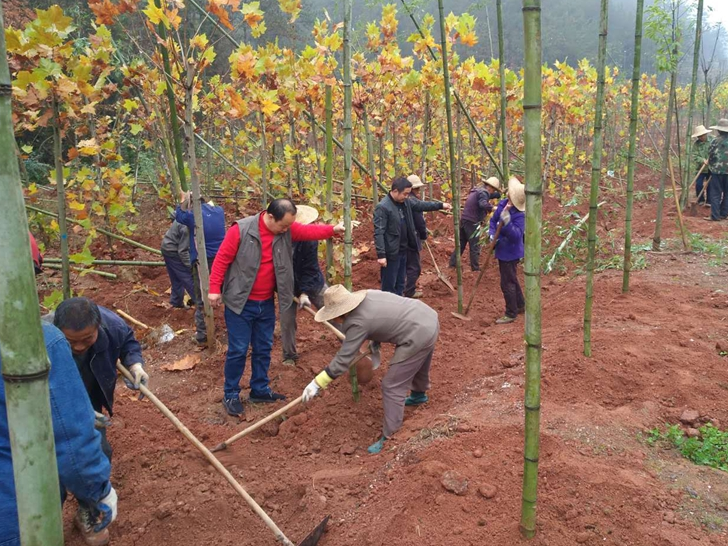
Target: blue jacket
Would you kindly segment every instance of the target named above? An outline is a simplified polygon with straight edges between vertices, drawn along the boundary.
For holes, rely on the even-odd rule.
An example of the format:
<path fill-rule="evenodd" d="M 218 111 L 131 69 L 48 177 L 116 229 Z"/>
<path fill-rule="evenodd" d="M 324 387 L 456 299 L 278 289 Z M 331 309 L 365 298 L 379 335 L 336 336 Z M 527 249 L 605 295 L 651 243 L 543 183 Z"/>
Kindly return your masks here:
<path fill-rule="evenodd" d="M 214 259 L 225 236 L 226 230 L 226 225 L 224 211 L 221 207 L 212 205 L 208 203 L 202 203 L 201 208 L 203 220 L 203 230 L 207 257 L 209 261 Z M 184 210 L 178 205 L 176 209 L 175 216 L 176 221 L 186 226 L 189 230 L 190 244 L 189 246 L 191 262 L 196 262 L 198 255 L 194 236 L 195 228 L 195 224 L 194 215 L 192 210 Z"/>
<path fill-rule="evenodd" d="M 498 241 L 495 247 L 495 256 L 498 260 L 507 261 L 519 260 L 524 257 L 524 246 L 525 216 L 524 212 L 519 211 L 514 207 L 510 208 L 511 221 L 501 229 Z M 490 220 L 489 233 L 493 238 L 502 212 L 509 200 L 504 198 L 498 205 Z"/>
<path fill-rule="evenodd" d="M 99 306 L 102 320 L 97 340 L 89 350 L 91 354 L 90 367 L 103 393 L 105 401 L 103 405 L 112 416 L 114 393 L 117 378 L 116 361 L 120 360 L 123 366 L 128 368 L 135 363 L 143 363 L 141 347 L 132 330 L 121 317 L 106 308 Z"/>
<path fill-rule="evenodd" d="M 300 241 L 293 244 L 294 295 L 299 296 L 303 293 L 313 295 L 319 292 L 324 285 L 324 277 L 319 265 L 318 256 L 318 241 Z"/>
<path fill-rule="evenodd" d="M 94 427 L 94 414 L 87 396 L 83 395 L 85 389 L 72 356 L 70 348 L 62 333 L 54 326 L 43 323 L 43 330 L 46 348 L 51 365 L 49 377 L 50 402 L 59 479 L 61 490 L 71 491 L 75 497 L 91 505 L 95 505 L 108 494 L 110 486 L 110 463 L 100 448 L 100 434 Z M 11 455 L 4 383 L 0 380 L 0 546 L 20 546 L 15 487 Z"/>

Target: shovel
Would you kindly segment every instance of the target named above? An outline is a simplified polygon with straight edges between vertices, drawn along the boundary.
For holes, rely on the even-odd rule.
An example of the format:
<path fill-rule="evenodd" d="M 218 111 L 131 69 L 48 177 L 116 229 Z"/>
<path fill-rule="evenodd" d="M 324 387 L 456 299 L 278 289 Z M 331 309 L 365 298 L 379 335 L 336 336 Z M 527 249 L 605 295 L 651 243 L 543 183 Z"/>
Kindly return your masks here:
<path fill-rule="evenodd" d="M 286 546 L 296 546 L 293 542 L 288 539 L 268 515 L 246 491 L 224 466 L 151 391 L 145 385 L 140 385 L 140 392 L 146 396 L 205 457 L 214 467 L 244 499 L 251 508 L 264 522 L 276 537 L 277 541 Z M 298 546 L 315 546 L 321 538 L 330 516 L 326 516 L 303 540 Z M 117 370 L 127 379 L 133 382 L 133 378 L 127 369 L 117 362 Z"/>
<path fill-rule="evenodd" d="M 277 418 L 298 405 L 302 402 L 302 395 L 285 406 L 236 434 L 214 447 L 211 451 L 213 453 L 227 449 L 228 446 L 239 439 L 257 430 L 267 423 Z M 371 354 L 369 351 L 362 353 L 353 359 L 351 366 L 353 366 L 363 358 L 367 357 Z"/>
<path fill-rule="evenodd" d="M 424 243 L 427 248 L 432 260 L 436 270 L 438 278 L 453 292 L 455 292 L 455 288 L 452 285 L 448 279 L 441 271 L 435 259 L 427 240 L 425 240 Z"/>
<path fill-rule="evenodd" d="M 452 315 L 457 318 L 464 321 L 471 321 L 472 319 L 467 316 L 473 302 L 478 287 L 485 272 L 489 265 L 492 256 L 494 252 L 494 249 L 499 237 L 503 223 L 499 222 L 493 239 L 487 250 L 487 257 L 474 286 L 467 306 L 463 315 L 456 312 L 451 312 Z"/>
<path fill-rule="evenodd" d="M 157 344 L 161 344 L 169 342 L 175 337 L 175 333 L 167 323 L 157 328 L 153 328 L 138 320 L 121 310 L 117 308 L 116 313 L 131 323 L 147 331 L 146 335 L 151 337 Z"/>

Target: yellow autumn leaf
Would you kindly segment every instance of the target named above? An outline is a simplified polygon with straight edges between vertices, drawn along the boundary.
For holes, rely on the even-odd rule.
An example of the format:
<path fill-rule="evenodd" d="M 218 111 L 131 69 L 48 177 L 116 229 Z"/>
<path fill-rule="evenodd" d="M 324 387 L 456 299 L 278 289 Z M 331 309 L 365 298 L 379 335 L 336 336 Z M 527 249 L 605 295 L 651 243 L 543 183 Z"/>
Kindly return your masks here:
<path fill-rule="evenodd" d="M 157 25 L 161 23 L 168 29 L 170 28 L 170 24 L 168 19 L 163 10 L 155 5 L 154 0 L 148 0 L 148 6 L 146 10 L 142 11 L 153 24 Z"/>
<path fill-rule="evenodd" d="M 270 116 L 278 110 L 280 109 L 280 106 L 271 100 L 266 98 L 261 101 L 261 111 L 265 114 Z"/>
<path fill-rule="evenodd" d="M 282 12 L 291 15 L 290 23 L 295 22 L 299 15 L 302 9 L 302 4 L 301 0 L 279 0 L 279 5 Z"/>
<path fill-rule="evenodd" d="M 85 205 L 74 200 L 75 201 L 70 201 L 68 205 L 70 209 L 74 210 L 79 211 L 85 210 Z"/>
<path fill-rule="evenodd" d="M 99 146 L 94 138 L 90 139 L 84 140 L 78 143 L 77 147 L 79 154 L 87 156 L 91 156 L 96 155 L 99 151 Z"/>

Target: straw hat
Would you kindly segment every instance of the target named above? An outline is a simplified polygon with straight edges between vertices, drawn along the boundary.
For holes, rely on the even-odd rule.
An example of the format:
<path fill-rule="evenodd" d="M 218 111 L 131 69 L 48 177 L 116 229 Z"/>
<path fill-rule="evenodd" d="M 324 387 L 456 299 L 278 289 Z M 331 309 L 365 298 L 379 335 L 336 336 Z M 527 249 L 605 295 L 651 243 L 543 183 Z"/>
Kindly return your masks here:
<path fill-rule="evenodd" d="M 508 186 L 508 197 L 516 209 L 522 212 L 525 211 L 526 201 L 525 186 L 514 176 L 509 179 Z"/>
<path fill-rule="evenodd" d="M 317 219 L 319 215 L 318 211 L 314 208 L 310 206 L 304 205 L 297 205 L 296 222 L 304 225 L 309 224 L 313 222 Z"/>
<path fill-rule="evenodd" d="M 721 132 L 728 132 L 728 119 L 724 118 L 719 120 L 718 124 L 714 126 L 711 126 L 710 129 L 717 130 Z"/>
<path fill-rule="evenodd" d="M 491 177 L 490 177 L 485 181 L 485 185 L 489 186 L 493 188 L 498 191 L 501 191 L 501 186 L 500 181 L 497 177 L 493 176 Z"/>
<path fill-rule="evenodd" d="M 349 312 L 356 308 L 363 300 L 366 296 L 368 290 L 362 290 L 351 293 L 342 285 L 335 285 L 328 288 L 324 294 L 324 306 L 316 312 L 315 319 L 318 323 L 333 319 Z"/>
<path fill-rule="evenodd" d="M 708 128 L 707 130 L 703 125 L 697 125 L 694 130 L 694 134 L 690 137 L 693 138 L 697 138 L 704 135 L 708 134 L 711 132 Z"/>
<path fill-rule="evenodd" d="M 417 189 L 424 186 L 424 184 L 421 180 L 420 177 L 415 174 L 413 174 L 409 176 L 408 175 L 407 179 L 412 185 L 412 190 Z"/>

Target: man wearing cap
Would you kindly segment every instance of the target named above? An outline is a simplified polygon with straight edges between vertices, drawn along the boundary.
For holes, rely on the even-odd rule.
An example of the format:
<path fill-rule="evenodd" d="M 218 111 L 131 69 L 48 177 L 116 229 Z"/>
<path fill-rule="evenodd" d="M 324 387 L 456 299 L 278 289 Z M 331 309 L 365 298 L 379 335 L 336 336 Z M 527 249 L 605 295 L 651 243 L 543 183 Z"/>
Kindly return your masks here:
<path fill-rule="evenodd" d="M 426 222 L 422 211 L 413 209 L 412 213 L 414 225 L 416 233 L 414 240 L 416 244 L 413 248 L 409 243 L 406 252 L 406 281 L 403 296 L 413 298 L 420 298 L 424 294 L 416 290 L 416 284 L 421 272 L 421 262 L 420 255 L 422 248 L 422 241 L 426 240 L 428 235 Z M 419 202 L 419 188 L 425 186 L 418 175 L 412 174 L 407 178 L 412 184 L 412 190 L 408 198 L 413 202 Z"/>
<path fill-rule="evenodd" d="M 711 214 L 709 219 L 713 221 L 718 221 L 728 218 L 728 119 L 720 119 L 717 125 L 709 128 L 718 131 L 718 136 L 710 143 L 708 152 L 709 164 L 708 166 L 711 174 L 711 178 L 708 184 L 708 197 L 711 207 Z"/>
<path fill-rule="evenodd" d="M 479 271 L 480 244 L 478 234 L 480 224 L 493 209 L 490 200 L 500 198 L 500 183 L 497 177 L 489 177 L 485 183 L 485 187 L 479 186 L 472 188 L 469 193 L 463 208 L 460 224 L 460 255 L 464 253 L 466 245 L 469 245 L 470 264 L 472 271 Z M 456 267 L 456 252 L 454 251 L 450 258 L 449 267 Z"/>
<path fill-rule="evenodd" d="M 506 309 L 504 315 L 496 320 L 496 324 L 503 324 L 514 322 L 518 314 L 523 313 L 525 309 L 525 300 L 517 277 L 517 265 L 524 256 L 525 208 L 525 186 L 515 177 L 511 177 L 508 184 L 508 197 L 500 202 L 490 220 L 489 234 L 492 241 L 500 224 L 500 230 L 495 246 L 495 256 L 498 260 L 501 280 L 501 288 L 504 296 Z"/>
<path fill-rule="evenodd" d="M 293 258 L 294 296 L 298 297 L 298 305 L 291 305 L 288 310 L 280 315 L 281 329 L 281 341 L 283 352 L 283 365 L 294 366 L 298 357 L 296 345 L 296 337 L 297 325 L 296 320 L 297 310 L 312 304 L 319 310 L 323 305 L 323 294 L 327 287 L 324 277 L 319 264 L 318 251 L 318 241 L 298 241 L 293 243 Z M 318 217 L 318 212 L 315 208 L 304 205 L 297 205 L 296 223 L 303 225 L 308 225 L 316 221 Z"/>
<path fill-rule="evenodd" d="M 381 287 L 382 291 L 403 295 L 406 277 L 406 252 L 408 247 L 416 248 L 417 244 L 416 239 L 417 235 L 414 224 L 413 211 L 433 211 L 452 208 L 449 203 L 420 201 L 415 202 L 408 199 L 412 189 L 412 182 L 403 177 L 398 177 L 393 181 L 391 191 L 376 207 L 374 213 L 374 236 L 377 256 L 381 269 Z"/>
<path fill-rule="evenodd" d="M 252 345 L 250 392 L 249 400 L 253 402 L 270 403 L 286 399 L 283 395 L 273 392 L 269 385 L 268 371 L 270 364 L 275 322 L 274 292 L 278 293 L 279 310 L 283 316 L 293 304 L 294 282 L 292 256 L 292 243 L 298 241 L 324 240 L 344 231 L 343 223 L 336 225 L 303 225 L 296 222 L 297 207 L 290 199 L 276 199 L 271 201 L 266 210 L 238 221 L 228 230 L 212 268 L 210 279 L 209 300 L 213 307 L 225 304 L 225 320 L 228 332 L 228 347 L 224 369 L 225 376 L 223 406 L 229 415 L 239 416 L 245 413 L 240 399 L 240 381 L 243 375 L 248 348 Z"/>
<path fill-rule="evenodd" d="M 335 379 L 346 372 L 359 351 L 361 345 L 368 340 L 377 343 L 390 343 L 395 345 L 395 351 L 381 385 L 384 415 L 382 437 L 368 448 L 369 453 L 380 453 L 385 441 L 401 427 L 405 405 L 412 406 L 426 403 L 428 399 L 426 392 L 430 387 L 429 372 L 436 342 L 439 334 L 438 314 L 423 302 L 376 290 L 365 290 L 351 293 L 341 285 L 334 285 L 324 293 L 324 307 L 317 312 L 315 319 L 319 322 L 340 318 L 343 322 L 341 328 L 346 337 L 339 351 L 327 367 L 312 380 L 303 392 L 303 401 L 308 402 Z"/>
<path fill-rule="evenodd" d="M 705 182 L 710 176 L 710 171 L 709 167 L 706 163 L 708 159 L 708 152 L 711 140 L 707 139 L 710 131 L 702 125 L 697 125 L 691 138 L 696 139 L 692 148 L 692 161 L 697 175 L 696 182 L 696 194 L 699 205 L 705 205 L 707 201 L 705 193 L 703 190 Z"/>
<path fill-rule="evenodd" d="M 180 198 L 180 203 L 175 210 L 175 220 L 188 228 L 189 236 L 189 251 L 192 268 L 192 274 L 194 286 L 196 308 L 195 312 L 196 334 L 195 338 L 198 344 L 203 345 L 207 344 L 207 334 L 200 283 L 198 253 L 195 238 L 195 221 L 191 203 L 191 192 L 182 191 Z M 225 221 L 224 210 L 211 201 L 207 202 L 200 195 L 206 256 L 210 270 L 225 235 Z"/>

